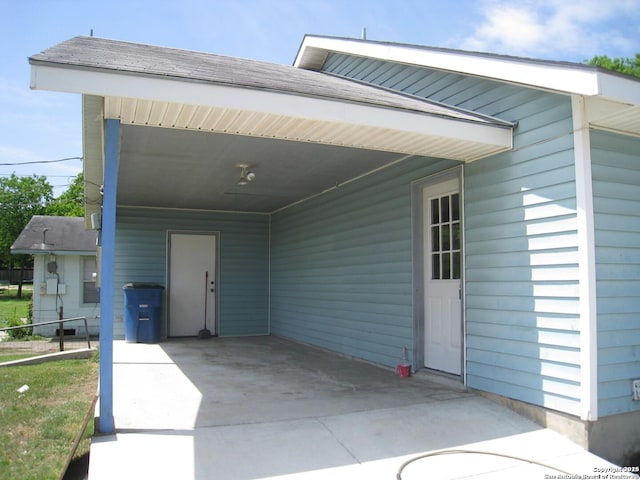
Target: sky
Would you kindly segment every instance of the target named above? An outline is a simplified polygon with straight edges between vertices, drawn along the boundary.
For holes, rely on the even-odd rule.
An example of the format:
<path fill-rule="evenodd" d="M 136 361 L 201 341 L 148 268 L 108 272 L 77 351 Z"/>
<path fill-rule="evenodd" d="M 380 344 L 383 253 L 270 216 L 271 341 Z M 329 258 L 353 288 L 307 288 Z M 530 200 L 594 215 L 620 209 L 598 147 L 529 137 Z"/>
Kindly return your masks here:
<path fill-rule="evenodd" d="M 82 143 L 80 95 L 29 90 L 29 57 L 71 37 L 92 34 L 98 37 L 193 50 L 291 65 L 305 34 L 360 38 L 365 27 L 367 39 L 504 54 L 543 59 L 582 62 L 598 54 L 613 57 L 633 57 L 640 49 L 640 0 L 275 0 L 0 0 L 0 175 L 46 175 L 56 196 L 62 193 L 81 169 Z"/>

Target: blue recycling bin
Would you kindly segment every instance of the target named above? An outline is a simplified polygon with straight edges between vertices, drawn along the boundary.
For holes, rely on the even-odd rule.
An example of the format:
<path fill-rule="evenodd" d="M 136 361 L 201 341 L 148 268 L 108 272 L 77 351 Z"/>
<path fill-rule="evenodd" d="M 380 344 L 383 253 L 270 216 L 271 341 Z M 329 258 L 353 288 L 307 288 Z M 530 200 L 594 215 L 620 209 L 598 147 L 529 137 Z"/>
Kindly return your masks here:
<path fill-rule="evenodd" d="M 129 283 L 123 286 L 124 298 L 125 332 L 125 339 L 127 343 L 156 343 L 160 341 L 161 331 L 162 305 L 162 299 L 164 287 L 160 285 L 133 283 Z"/>

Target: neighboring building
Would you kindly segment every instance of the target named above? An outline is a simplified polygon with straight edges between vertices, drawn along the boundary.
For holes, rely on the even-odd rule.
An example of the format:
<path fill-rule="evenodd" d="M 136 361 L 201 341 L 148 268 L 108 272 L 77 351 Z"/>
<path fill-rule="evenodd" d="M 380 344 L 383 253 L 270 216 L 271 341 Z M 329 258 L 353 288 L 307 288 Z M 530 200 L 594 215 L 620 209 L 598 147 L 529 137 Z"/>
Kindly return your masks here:
<path fill-rule="evenodd" d="M 73 38 L 32 57 L 32 88 L 83 94 L 85 193 L 103 203 L 87 206 L 87 217 L 102 210 L 101 429 L 111 431 L 111 335 L 123 336 L 122 285 L 132 281 L 164 284 L 168 295 L 162 331 L 168 336 L 197 335 L 206 305 L 211 329 L 218 335 L 279 335 L 388 366 L 398 364 L 406 347 L 414 368 L 444 373 L 472 388 L 491 394 L 564 432 L 588 449 L 619 462 L 640 445 L 640 401 L 632 400 L 632 380 L 640 378 L 640 80 L 590 66 L 354 39 L 306 36 L 292 67 L 187 51 L 86 37 Z"/>
<path fill-rule="evenodd" d="M 62 308 L 64 318 L 87 317 L 90 335 L 97 335 L 99 330 L 99 295 L 96 285 L 97 266 L 96 261 L 96 232 L 84 229 L 84 218 L 35 215 L 32 218 L 11 247 L 12 254 L 29 254 L 34 256 L 33 298 L 33 323 L 39 323 L 59 319 L 60 309 Z M 80 322 L 70 322 L 65 324 L 64 328 L 67 335 L 73 334 L 84 335 L 84 324 Z M 58 336 L 58 328 L 56 324 L 34 328 L 35 333 L 45 336 Z"/>

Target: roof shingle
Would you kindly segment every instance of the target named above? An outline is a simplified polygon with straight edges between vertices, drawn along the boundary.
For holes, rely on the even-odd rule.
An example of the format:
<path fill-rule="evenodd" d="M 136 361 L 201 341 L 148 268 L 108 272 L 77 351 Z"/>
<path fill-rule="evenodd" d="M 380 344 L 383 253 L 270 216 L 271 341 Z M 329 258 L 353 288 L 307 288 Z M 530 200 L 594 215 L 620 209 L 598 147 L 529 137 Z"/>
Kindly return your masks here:
<path fill-rule="evenodd" d="M 78 217 L 67 217 L 35 215 L 30 220 L 11 247 L 11 253 L 18 254 L 57 253 L 55 254 L 73 253 L 77 254 L 95 252 L 96 246 L 97 232 L 92 230 L 86 230 L 84 224 L 84 218 Z"/>

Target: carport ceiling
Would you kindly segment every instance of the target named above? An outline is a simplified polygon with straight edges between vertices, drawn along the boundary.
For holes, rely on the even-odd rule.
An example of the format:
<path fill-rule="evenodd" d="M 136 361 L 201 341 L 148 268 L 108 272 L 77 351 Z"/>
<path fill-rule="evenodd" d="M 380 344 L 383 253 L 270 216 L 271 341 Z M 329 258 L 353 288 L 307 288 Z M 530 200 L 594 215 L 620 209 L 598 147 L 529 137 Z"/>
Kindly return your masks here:
<path fill-rule="evenodd" d="M 85 193 L 89 199 L 98 198 L 102 181 L 103 119 L 116 120 L 121 124 L 121 150 L 117 199 L 120 205 L 270 212 L 408 156 L 429 157 L 469 162 L 512 149 L 514 127 L 511 123 L 344 78 L 298 68 L 224 56 L 87 37 L 76 37 L 31 57 L 31 88 L 79 93 L 83 95 Z M 248 164 L 258 177 L 250 184 L 239 189 L 237 164 Z M 86 207 L 87 216 L 100 208 L 96 201 Z"/>
<path fill-rule="evenodd" d="M 234 211 L 271 212 L 341 184 L 347 181 L 404 158 L 403 154 L 291 141 L 250 137 L 237 135 L 164 128 L 122 125 L 122 129 L 118 187 L 118 201 L 119 205 Z M 245 186 L 238 185 L 240 170 L 237 164 L 247 164 L 257 177 Z"/>

